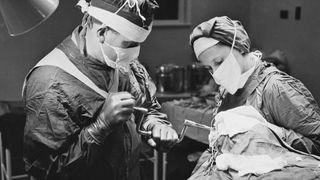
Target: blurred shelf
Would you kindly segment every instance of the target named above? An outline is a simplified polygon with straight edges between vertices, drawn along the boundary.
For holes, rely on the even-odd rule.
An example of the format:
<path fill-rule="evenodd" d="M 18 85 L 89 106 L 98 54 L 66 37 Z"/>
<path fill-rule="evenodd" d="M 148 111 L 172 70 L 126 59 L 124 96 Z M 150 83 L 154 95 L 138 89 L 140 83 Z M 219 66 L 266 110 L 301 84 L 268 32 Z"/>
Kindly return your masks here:
<path fill-rule="evenodd" d="M 191 92 L 174 93 L 161 93 L 157 92 L 156 95 L 157 99 L 159 102 L 160 103 L 166 102 L 167 101 L 171 101 L 175 99 L 183 99 L 190 98 L 191 96 Z"/>

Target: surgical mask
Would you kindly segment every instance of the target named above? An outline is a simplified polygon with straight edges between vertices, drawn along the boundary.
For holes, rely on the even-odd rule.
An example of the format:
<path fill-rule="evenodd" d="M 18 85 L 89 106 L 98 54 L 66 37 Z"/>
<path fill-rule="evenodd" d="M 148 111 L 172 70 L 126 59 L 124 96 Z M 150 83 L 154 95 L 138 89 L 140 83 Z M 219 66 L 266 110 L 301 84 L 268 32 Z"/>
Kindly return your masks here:
<path fill-rule="evenodd" d="M 241 88 L 243 88 L 249 77 L 253 72 L 255 68 L 255 65 L 246 72 L 242 74 L 241 73 L 240 79 L 238 85 L 239 90 Z"/>
<path fill-rule="evenodd" d="M 225 60 L 219 67 L 212 75 L 216 83 L 224 87 L 230 94 L 234 94 L 238 89 L 238 84 L 240 80 L 241 74 L 241 69 L 237 61 L 232 52 L 230 52 L 228 56 Z"/>
<path fill-rule="evenodd" d="M 236 24 L 234 24 L 235 26 L 235 34 L 233 40 L 232 46 L 229 54 L 225 60 L 224 61 L 213 74 L 211 72 L 211 74 L 214 79 L 216 83 L 222 86 L 231 94 L 235 94 L 239 87 L 239 83 L 241 76 L 241 69 L 233 53 L 232 52 L 234 47 L 236 35 Z"/>
<path fill-rule="evenodd" d="M 107 43 L 104 43 L 108 46 L 115 51 L 115 52 L 117 56 L 115 61 L 111 60 L 105 53 L 103 46 L 103 44 L 100 44 L 101 51 L 105 62 L 106 62 L 107 65 L 115 69 L 118 68 L 120 68 L 126 72 L 128 72 L 130 68 L 130 62 L 138 58 L 140 50 L 140 46 L 138 46 L 130 48 L 122 48 L 113 46 Z"/>
<path fill-rule="evenodd" d="M 129 72 L 130 68 L 130 62 L 138 57 L 140 50 L 140 46 L 138 46 L 130 48 L 121 48 L 113 46 L 107 43 L 104 43 L 108 46 L 115 51 L 115 52 L 117 56 L 115 61 L 111 60 L 105 53 L 102 42 L 100 45 L 100 47 L 104 60 L 108 66 L 114 68 L 115 70 L 114 74 L 113 79 L 112 85 L 109 91 L 110 92 L 118 92 L 119 78 L 119 70 L 121 69 L 125 72 Z"/>
<path fill-rule="evenodd" d="M 256 66 L 258 59 L 260 60 L 262 56 L 262 53 L 259 51 L 254 51 L 249 54 L 250 58 L 254 61 L 254 64 L 252 68 L 251 68 L 247 71 L 241 75 L 238 88 L 243 88 L 248 79 L 253 72 Z"/>

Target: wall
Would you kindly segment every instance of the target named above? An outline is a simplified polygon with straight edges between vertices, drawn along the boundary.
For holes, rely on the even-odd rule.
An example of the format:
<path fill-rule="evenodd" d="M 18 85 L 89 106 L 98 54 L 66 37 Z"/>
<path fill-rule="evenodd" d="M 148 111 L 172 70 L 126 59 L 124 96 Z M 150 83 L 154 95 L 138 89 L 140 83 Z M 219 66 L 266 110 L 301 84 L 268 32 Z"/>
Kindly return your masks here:
<path fill-rule="evenodd" d="M 192 51 L 189 45 L 189 36 L 192 31 L 194 27 L 202 22 L 210 19 L 213 17 L 226 15 L 232 18 L 235 18 L 243 22 L 244 26 L 249 26 L 249 0 L 190 0 L 191 6 L 191 25 L 187 26 L 175 26 L 161 27 L 157 26 L 153 28 L 153 30 L 145 43 L 142 45 L 140 57 L 140 61 L 145 62 L 150 67 L 152 76 L 154 77 L 154 68 L 162 64 L 167 63 L 172 63 L 182 65 L 190 64 L 194 58 Z"/>
<path fill-rule="evenodd" d="M 0 100 L 19 100 L 20 98 L 22 84 L 25 76 L 30 68 L 53 48 L 71 32 L 75 26 L 79 24 L 82 16 L 79 10 L 73 7 L 78 0 L 60 0 L 60 4 L 57 11 L 44 23 L 32 31 L 24 35 L 16 37 L 0 37 Z M 191 62 L 194 58 L 191 50 L 188 44 L 189 35 L 194 26 L 212 17 L 217 16 L 227 15 L 233 18 L 237 18 L 242 21 L 245 25 L 249 25 L 249 0 L 189 0 L 192 6 L 191 11 L 191 25 L 187 26 L 173 27 L 155 27 L 149 38 L 142 46 L 142 51 L 140 57 L 142 61 L 147 63 L 150 67 L 152 76 L 154 76 L 154 67 L 164 63 L 173 63 L 181 65 L 185 65 Z"/>
<path fill-rule="evenodd" d="M 35 65 L 38 60 L 39 60 L 51 50 L 61 41 L 72 32 L 72 31 L 80 21 L 82 16 L 79 10 L 73 6 L 78 2 L 75 0 L 61 0 L 57 10 L 48 20 L 32 31 L 24 35 L 16 37 L 10 37 L 1 31 L 0 46 L 0 100 L 21 100 L 21 89 L 23 82 L 23 80 L 29 69 Z"/>
<path fill-rule="evenodd" d="M 143 44 L 140 59 L 150 66 L 152 76 L 154 77 L 154 67 L 164 63 L 173 63 L 181 65 L 189 64 L 194 58 L 188 43 L 189 34 L 196 25 L 215 16 L 227 15 L 232 18 L 239 19 L 244 25 L 249 33 L 255 47 L 259 48 L 266 54 L 278 49 L 283 50 L 288 57 L 292 75 L 303 81 L 313 94 L 318 101 L 320 100 L 320 84 L 317 79 L 320 75 L 318 68 L 320 65 L 319 56 L 320 58 L 320 36 L 318 35 L 320 31 L 320 12 L 317 7 L 320 7 L 320 1 L 316 0 L 310 0 L 306 1 L 298 0 L 201 0 L 189 0 L 192 6 L 191 11 L 191 26 L 184 26 L 154 27 L 153 31 L 147 41 Z M 19 100 L 24 76 L 33 65 L 69 34 L 80 21 L 82 16 L 79 10 L 74 6 L 78 0 L 69 0 L 67 1 L 61 1 L 58 10 L 43 24 L 27 34 L 16 37 L 0 37 L 0 100 Z M 301 6 L 302 10 L 301 20 L 297 21 L 293 18 L 294 11 L 296 6 Z M 289 11 L 289 19 L 285 20 L 279 18 L 279 13 L 281 9 Z M 1 31 L 1 35 L 5 34 Z"/>
<path fill-rule="evenodd" d="M 310 0 L 306 1 L 300 0 L 251 0 L 250 5 L 250 32 L 252 40 L 258 48 L 263 50 L 267 54 L 277 49 L 283 50 L 286 54 L 288 58 L 291 70 L 291 74 L 302 81 L 310 90 L 318 101 L 320 100 L 320 84 L 318 78 L 320 75 L 319 66 L 320 68 L 320 35 L 319 37 L 320 29 L 320 13 L 319 9 L 320 5 L 320 0 Z M 295 6 L 301 6 L 301 20 L 294 20 Z M 289 19 L 280 19 L 280 10 L 289 10 Z"/>

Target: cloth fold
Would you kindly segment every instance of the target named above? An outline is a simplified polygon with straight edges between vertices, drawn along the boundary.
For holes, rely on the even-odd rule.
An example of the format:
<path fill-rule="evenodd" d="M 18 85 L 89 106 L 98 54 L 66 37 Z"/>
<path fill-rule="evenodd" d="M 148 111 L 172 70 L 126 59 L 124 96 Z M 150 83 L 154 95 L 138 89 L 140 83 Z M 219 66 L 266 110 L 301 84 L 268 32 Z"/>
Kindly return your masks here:
<path fill-rule="evenodd" d="M 213 143 L 214 139 L 210 139 L 213 137 L 213 134 L 218 134 L 219 136 L 223 135 L 227 135 L 231 138 L 235 135 L 241 133 L 246 132 L 256 125 L 259 124 L 263 125 L 269 128 L 275 132 L 280 138 L 284 138 L 284 129 L 280 127 L 274 125 L 268 122 L 267 121 L 254 107 L 250 106 L 239 106 L 239 107 L 231 109 L 227 111 L 223 111 L 218 113 L 215 118 L 214 126 L 216 130 L 216 132 L 211 132 L 209 136 L 209 142 Z"/>
<path fill-rule="evenodd" d="M 228 110 L 220 112 L 216 115 L 214 125 L 214 130 L 211 131 L 209 135 L 209 146 L 214 150 L 218 139 L 222 136 L 228 136 L 230 139 L 239 134 L 247 132 L 255 127 L 259 125 L 269 128 L 274 132 L 281 138 L 285 137 L 284 136 L 284 129 L 267 122 L 265 118 L 252 106 L 242 106 Z M 287 163 L 287 161 L 280 156 L 273 158 L 268 154 L 258 154 L 253 153 L 248 155 L 225 152 L 222 151 L 222 154 L 218 154 L 215 160 L 218 170 L 226 170 L 230 169 L 234 170 L 238 172 L 238 176 L 243 176 L 249 174 L 256 174 L 260 175 L 276 170 L 284 168 Z"/>
<path fill-rule="evenodd" d="M 238 171 L 238 176 L 243 176 L 249 174 L 263 174 L 276 170 L 280 170 L 285 167 L 286 164 L 287 166 L 287 162 L 284 158 L 279 157 L 272 159 L 270 156 L 266 155 L 238 155 L 229 153 L 225 153 L 218 156 L 217 155 L 216 161 L 216 165 L 219 170 L 228 170 L 229 168 Z"/>

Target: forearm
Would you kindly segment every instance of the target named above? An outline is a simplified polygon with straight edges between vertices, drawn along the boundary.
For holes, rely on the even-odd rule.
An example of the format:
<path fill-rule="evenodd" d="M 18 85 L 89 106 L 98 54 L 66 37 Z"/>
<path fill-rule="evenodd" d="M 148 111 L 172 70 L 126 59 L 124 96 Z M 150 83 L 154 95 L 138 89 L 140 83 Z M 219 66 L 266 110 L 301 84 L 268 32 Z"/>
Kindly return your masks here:
<path fill-rule="evenodd" d="M 292 78 L 287 78 L 286 81 L 282 81 L 274 84 L 265 90 L 264 101 L 269 113 L 273 119 L 273 122 L 277 125 L 287 129 L 286 134 L 286 142 L 296 149 L 309 153 L 320 154 L 319 148 L 320 140 L 320 119 L 319 108 L 311 94 L 301 82 Z"/>
<path fill-rule="evenodd" d="M 144 120 L 143 121 L 143 128 L 146 130 L 150 130 L 154 125 L 159 124 L 169 124 L 167 125 L 171 126 L 171 123 L 166 119 L 168 119 L 166 114 L 159 112 L 159 110 L 157 109 L 153 109 L 151 108 L 146 115 Z"/>
<path fill-rule="evenodd" d="M 154 96 L 152 96 L 151 99 L 151 104 L 148 108 L 148 112 L 143 120 L 143 127 L 144 129 L 148 129 L 148 126 L 152 126 L 158 123 L 167 124 L 171 126 L 171 124 L 168 120 L 168 118 L 166 114 L 160 112 L 161 108 L 161 106 L 157 100 L 158 99 Z"/>
<path fill-rule="evenodd" d="M 99 145 L 103 144 L 106 137 L 113 132 L 116 127 L 109 126 L 111 125 L 106 122 L 110 121 L 107 119 L 103 119 L 105 118 L 100 115 L 97 117 L 97 121 L 96 121 L 85 128 L 84 133 L 85 138 L 89 141 L 87 142 L 94 143 Z"/>

